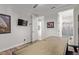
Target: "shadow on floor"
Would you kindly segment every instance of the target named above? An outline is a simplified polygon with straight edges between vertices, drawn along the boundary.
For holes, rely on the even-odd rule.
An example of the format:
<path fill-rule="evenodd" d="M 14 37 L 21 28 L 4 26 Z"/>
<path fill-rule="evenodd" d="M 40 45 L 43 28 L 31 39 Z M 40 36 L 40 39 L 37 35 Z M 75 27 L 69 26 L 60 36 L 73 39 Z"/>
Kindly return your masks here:
<path fill-rule="evenodd" d="M 67 50 L 66 55 L 73 55 L 73 51 L 68 51 Z"/>

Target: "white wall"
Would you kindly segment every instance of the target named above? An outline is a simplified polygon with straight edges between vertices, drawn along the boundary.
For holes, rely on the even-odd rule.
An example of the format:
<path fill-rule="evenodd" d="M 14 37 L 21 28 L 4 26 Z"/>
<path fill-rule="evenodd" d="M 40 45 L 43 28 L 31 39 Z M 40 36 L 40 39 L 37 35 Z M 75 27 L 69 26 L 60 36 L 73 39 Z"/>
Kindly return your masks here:
<path fill-rule="evenodd" d="M 78 36 L 78 21 L 79 9 L 79 5 L 75 7 L 74 12 L 74 36 L 75 40 L 74 40 L 76 45 L 78 45 L 78 39 L 79 41 Z"/>
<path fill-rule="evenodd" d="M 56 12 L 52 12 L 51 17 L 49 17 L 50 15 L 47 17 L 46 15 L 45 20 L 45 38 L 51 36 L 59 36 L 59 27 L 58 24 L 59 26 L 58 17 L 58 12 L 65 11 L 65 10 L 74 9 L 74 44 L 77 45 L 78 45 L 78 19 L 79 9 L 79 5 L 73 5 L 69 6 L 68 4 L 68 6 L 60 8 L 56 10 L 54 11 Z M 47 22 L 49 22 L 50 21 L 54 21 L 55 23 L 55 28 L 47 28 Z"/>
<path fill-rule="evenodd" d="M 58 36 L 58 25 L 57 14 L 53 14 L 55 15 L 47 16 L 46 16 L 44 21 L 46 22 L 44 22 L 45 28 L 45 38 L 51 36 Z M 47 28 L 47 22 L 54 22 L 54 28 Z"/>
<path fill-rule="evenodd" d="M 13 47 L 17 46 L 21 44 L 22 44 L 26 43 L 24 41 L 25 38 L 26 40 L 26 42 L 30 42 L 31 37 L 30 36 L 31 33 L 29 32 L 31 32 L 29 24 L 28 26 L 19 26 L 17 25 L 17 21 L 19 17 L 20 16 L 21 18 L 21 16 L 24 17 L 26 16 L 22 15 L 18 14 L 20 15 L 17 14 L 11 9 L 7 7 L 5 7 L 2 5 L 0 5 L 0 13 L 2 14 L 6 14 L 11 16 L 11 33 L 1 34 L 0 35 L 0 51 L 2 51 Z M 30 21 L 30 20 L 25 18 L 23 19 L 28 20 L 28 24 Z"/>

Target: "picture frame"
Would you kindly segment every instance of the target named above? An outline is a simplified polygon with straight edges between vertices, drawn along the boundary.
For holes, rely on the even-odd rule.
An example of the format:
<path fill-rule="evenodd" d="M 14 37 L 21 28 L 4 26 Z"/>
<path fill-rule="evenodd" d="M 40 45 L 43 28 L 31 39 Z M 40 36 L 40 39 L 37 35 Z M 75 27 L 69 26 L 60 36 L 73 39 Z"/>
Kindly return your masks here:
<path fill-rule="evenodd" d="M 11 33 L 11 16 L 9 15 L 4 14 L 0 14 L 0 34 L 7 33 Z"/>
<path fill-rule="evenodd" d="M 47 28 L 54 28 L 54 22 L 47 22 Z"/>

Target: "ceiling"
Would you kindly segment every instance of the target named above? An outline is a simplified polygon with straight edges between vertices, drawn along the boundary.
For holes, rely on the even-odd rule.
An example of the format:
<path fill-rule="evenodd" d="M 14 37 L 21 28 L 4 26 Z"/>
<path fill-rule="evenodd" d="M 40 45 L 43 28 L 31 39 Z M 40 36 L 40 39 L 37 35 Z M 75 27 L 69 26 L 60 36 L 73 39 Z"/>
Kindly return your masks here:
<path fill-rule="evenodd" d="M 63 9 L 63 7 L 72 6 L 73 8 L 73 5 L 65 4 L 37 4 L 39 5 L 35 8 L 32 7 L 36 4 L 8 4 L 3 6 L 7 7 L 5 8 L 9 8 L 13 9 L 13 11 L 19 14 L 32 14 L 45 15 L 53 14 L 55 12 L 60 9 Z M 52 7 L 56 7 L 52 9 L 51 10 Z"/>

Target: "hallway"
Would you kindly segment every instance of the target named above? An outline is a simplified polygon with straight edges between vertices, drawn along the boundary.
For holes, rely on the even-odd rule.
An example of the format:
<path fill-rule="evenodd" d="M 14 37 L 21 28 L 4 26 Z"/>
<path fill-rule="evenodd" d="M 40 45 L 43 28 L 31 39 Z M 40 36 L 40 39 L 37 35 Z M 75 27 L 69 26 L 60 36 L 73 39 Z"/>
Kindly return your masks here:
<path fill-rule="evenodd" d="M 78 21 L 79 9 L 79 5 L 77 4 L 0 4 L 0 20 L 1 18 L 0 23 L 0 54 L 4 55 L 5 54 L 10 55 L 15 54 L 33 54 L 31 53 L 32 51 L 34 55 L 34 51 L 35 52 L 36 52 L 35 54 L 41 54 L 41 50 L 42 52 L 42 54 L 50 54 L 54 55 L 58 54 L 63 55 L 66 51 L 63 50 L 66 49 L 67 42 L 69 45 L 73 45 L 77 46 L 79 45 L 78 42 L 79 41 L 78 38 Z M 14 51 L 21 49 L 23 48 L 24 50 L 23 49 L 22 53 L 17 51 L 17 52 L 14 53 Z M 69 51 L 71 51 L 74 49 L 70 47 L 69 46 Z M 63 41 L 66 40 L 63 44 L 62 40 Z M 35 44 L 30 44 L 30 43 L 34 43 Z M 38 52 L 39 50 L 39 53 L 36 53 Z M 29 47 L 24 47 L 27 46 Z M 31 50 L 32 49 L 34 50 Z"/>

